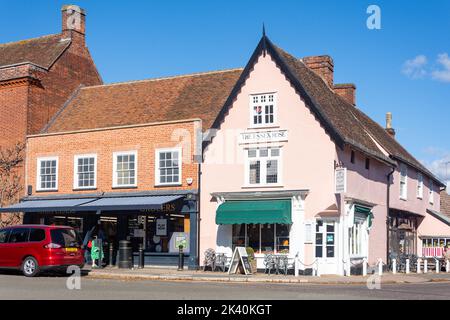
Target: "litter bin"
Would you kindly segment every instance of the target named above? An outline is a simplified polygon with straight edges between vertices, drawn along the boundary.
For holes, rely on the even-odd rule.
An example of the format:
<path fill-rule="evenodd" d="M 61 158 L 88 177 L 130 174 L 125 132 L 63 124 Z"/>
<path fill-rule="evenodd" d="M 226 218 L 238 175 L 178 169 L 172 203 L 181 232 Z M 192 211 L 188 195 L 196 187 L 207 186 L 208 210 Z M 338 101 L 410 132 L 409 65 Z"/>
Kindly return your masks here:
<path fill-rule="evenodd" d="M 126 240 L 121 240 L 123 241 L 119 241 L 119 256 L 118 267 L 124 269 L 130 269 L 133 267 L 132 252 L 131 242 Z"/>

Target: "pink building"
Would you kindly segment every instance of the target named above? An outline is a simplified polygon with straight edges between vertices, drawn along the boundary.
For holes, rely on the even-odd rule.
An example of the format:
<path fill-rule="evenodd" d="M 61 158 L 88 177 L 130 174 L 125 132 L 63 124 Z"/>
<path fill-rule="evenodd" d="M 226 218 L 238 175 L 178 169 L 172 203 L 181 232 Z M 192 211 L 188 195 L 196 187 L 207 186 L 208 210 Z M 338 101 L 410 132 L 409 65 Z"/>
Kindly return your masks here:
<path fill-rule="evenodd" d="M 347 274 L 365 258 L 372 267 L 380 258 L 386 263 L 391 258 L 403 254 L 422 255 L 422 240 L 438 236 L 442 239 L 450 238 L 449 220 L 440 219 L 439 192 L 445 186 L 397 142 L 389 114 L 385 130 L 356 107 L 355 86 L 351 84 L 337 85 L 333 83 L 333 61 L 328 55 L 298 59 L 277 47 L 264 35 L 212 126 L 205 144 L 202 168 L 201 195 L 200 254 L 211 248 L 230 256 L 236 246 L 252 247 L 256 254 L 258 268 L 264 268 L 264 257 L 268 254 L 288 255 L 290 264 L 297 257 L 302 270 L 306 272 L 317 265 L 321 274 Z"/>

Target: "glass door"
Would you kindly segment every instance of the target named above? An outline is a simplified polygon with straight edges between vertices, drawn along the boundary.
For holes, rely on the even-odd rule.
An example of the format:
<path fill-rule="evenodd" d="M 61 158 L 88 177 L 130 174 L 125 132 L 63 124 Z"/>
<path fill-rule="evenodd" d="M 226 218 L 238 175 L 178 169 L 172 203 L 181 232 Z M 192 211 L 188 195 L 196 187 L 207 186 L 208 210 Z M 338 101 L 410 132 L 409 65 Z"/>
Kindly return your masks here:
<path fill-rule="evenodd" d="M 334 221 L 317 220 L 316 224 L 315 243 L 315 254 L 319 264 L 320 273 L 325 274 L 336 274 L 337 270 L 336 247 L 336 235 L 337 223 Z"/>

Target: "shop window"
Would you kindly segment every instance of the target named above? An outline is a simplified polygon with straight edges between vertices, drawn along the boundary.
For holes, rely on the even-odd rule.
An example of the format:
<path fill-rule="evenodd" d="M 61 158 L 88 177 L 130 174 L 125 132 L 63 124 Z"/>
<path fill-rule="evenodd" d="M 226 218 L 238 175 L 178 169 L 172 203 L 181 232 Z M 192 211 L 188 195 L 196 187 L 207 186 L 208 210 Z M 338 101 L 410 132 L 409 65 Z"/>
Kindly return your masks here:
<path fill-rule="evenodd" d="M 96 187 L 96 173 L 97 159 L 96 155 L 84 155 L 82 156 L 75 156 L 74 162 L 75 166 L 74 170 L 75 174 L 74 181 L 74 189 L 87 189 Z"/>
<path fill-rule="evenodd" d="M 270 94 L 250 95 L 250 104 L 251 126 L 253 127 L 258 126 L 271 125 L 275 123 L 276 113 L 276 97 L 274 93 L 268 93 Z"/>
<path fill-rule="evenodd" d="M 178 253 L 179 249 L 176 245 L 178 240 L 179 242 L 182 237 L 186 240 L 184 252 L 189 253 L 189 246 L 190 222 L 189 215 L 178 214 L 166 214 L 154 213 L 138 216 L 130 216 L 128 219 L 128 235 L 132 243 L 133 251 L 137 253 L 140 244 L 145 243 L 144 250 L 149 253 L 166 254 L 174 254 Z"/>
<path fill-rule="evenodd" d="M 114 172 L 113 187 L 133 187 L 137 186 L 137 151 L 123 153 L 123 152 L 118 153 L 114 153 Z"/>
<path fill-rule="evenodd" d="M 57 190 L 58 182 L 58 157 L 52 158 L 39 158 L 38 162 L 37 191 L 46 191 Z"/>
<path fill-rule="evenodd" d="M 281 150 L 278 148 L 264 148 L 260 149 L 251 149 L 247 150 L 247 183 L 250 185 L 265 185 L 278 184 L 281 182 L 280 175 L 280 164 Z"/>
<path fill-rule="evenodd" d="M 364 255 L 364 251 L 365 237 L 364 233 L 366 232 L 365 224 L 366 218 L 361 216 L 356 216 L 353 226 L 349 230 L 349 252 L 350 256 L 354 256 L 358 257 Z"/>
<path fill-rule="evenodd" d="M 317 258 L 335 258 L 335 222 L 325 222 L 319 219 L 316 223 L 316 236 L 315 253 Z"/>
<path fill-rule="evenodd" d="M 233 251 L 236 246 L 251 247 L 256 253 L 289 253 L 289 241 L 290 225 L 274 224 L 242 224 L 238 225 L 233 225 L 232 236 Z"/>
<path fill-rule="evenodd" d="M 181 151 L 180 147 L 175 149 L 157 150 L 156 153 L 156 161 L 157 165 L 156 172 L 156 185 L 166 185 L 181 184 Z"/>

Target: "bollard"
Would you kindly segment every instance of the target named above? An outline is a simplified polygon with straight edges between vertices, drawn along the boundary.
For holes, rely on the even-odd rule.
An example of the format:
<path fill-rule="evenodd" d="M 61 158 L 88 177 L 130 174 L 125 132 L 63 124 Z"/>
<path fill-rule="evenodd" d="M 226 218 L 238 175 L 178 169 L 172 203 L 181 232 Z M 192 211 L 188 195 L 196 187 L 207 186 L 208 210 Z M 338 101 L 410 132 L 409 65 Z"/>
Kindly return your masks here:
<path fill-rule="evenodd" d="M 112 241 L 109 245 L 109 267 L 114 267 L 113 260 L 113 254 L 114 256 L 113 250 L 114 252 L 113 248 L 113 244 Z"/>
<path fill-rule="evenodd" d="M 378 274 L 380 277 L 383 273 L 383 263 L 381 258 L 379 258 L 378 261 Z"/>
<path fill-rule="evenodd" d="M 294 258 L 294 263 L 295 277 L 298 277 L 299 276 L 299 272 L 298 259 L 296 258 Z"/>
<path fill-rule="evenodd" d="M 184 260 L 183 245 L 180 245 L 179 248 L 179 256 L 178 267 L 178 271 L 182 271 L 184 268 Z"/>
<path fill-rule="evenodd" d="M 367 260 L 365 257 L 363 260 L 363 276 L 367 276 Z"/>
<path fill-rule="evenodd" d="M 345 272 L 345 276 L 351 276 L 351 264 L 350 260 L 346 261 L 344 263 Z"/>
<path fill-rule="evenodd" d="M 405 269 L 406 274 L 409 274 L 410 272 L 410 259 L 406 259 L 406 271 Z"/>
<path fill-rule="evenodd" d="M 392 273 L 395 274 L 396 274 L 397 270 L 397 265 L 395 257 L 393 260 L 392 258 Z"/>
<path fill-rule="evenodd" d="M 139 261 L 138 268 L 143 269 L 144 267 L 144 253 L 143 244 L 139 244 Z"/>
<path fill-rule="evenodd" d="M 450 260 L 446 260 L 446 272 L 449 273 L 450 271 Z"/>
<path fill-rule="evenodd" d="M 421 272 L 421 260 L 423 259 L 418 258 L 417 261 L 417 266 L 416 270 L 419 275 Z"/>
<path fill-rule="evenodd" d="M 440 271 L 440 261 L 437 259 L 435 259 L 436 271 L 436 273 L 439 273 Z"/>
<path fill-rule="evenodd" d="M 319 263 L 320 262 L 316 261 L 315 266 L 315 276 L 320 277 L 319 267 Z"/>
<path fill-rule="evenodd" d="M 424 259 L 424 273 L 426 274 L 428 271 L 428 263 L 427 259 Z"/>

